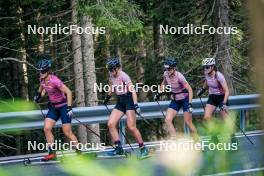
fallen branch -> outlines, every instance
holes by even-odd
[[[7,61],[13,61],[21,63],[26,64],[37,70],[38,70],[34,65],[28,62],[19,60],[20,59],[9,57],[5,58],[1,58],[0,61],[0,62]]]

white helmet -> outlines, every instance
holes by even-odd
[[[213,58],[205,58],[204,60],[203,58],[202,65],[204,66],[208,66],[215,65],[215,59]]]

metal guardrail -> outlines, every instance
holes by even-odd
[[[41,112],[38,110],[35,111],[17,112],[0,113],[0,130],[24,129],[37,129],[43,127],[43,121]],[[110,114],[104,106],[96,106],[94,107],[81,107],[73,108],[73,111],[76,117],[83,122],[88,124],[97,123],[106,123]],[[230,106],[229,109],[232,110],[240,111],[242,116],[244,116],[244,111],[252,109],[259,107],[258,101],[261,95],[258,94],[253,94],[249,95],[242,95],[230,96],[229,101]],[[139,103],[140,108],[141,106],[142,115],[147,119],[163,118],[162,114],[158,106],[157,102],[146,102],[142,103]],[[194,110],[193,115],[202,115],[204,112],[201,103],[199,99],[193,99],[193,106]],[[160,101],[161,108],[165,112],[170,102],[171,101]],[[203,103],[206,104],[207,98],[202,98]],[[109,104],[109,109],[111,109],[115,106]],[[61,125],[60,119],[56,125],[58,126]],[[73,120],[73,124],[79,124],[77,121]],[[48,110],[43,110],[44,114],[46,114]],[[179,115],[181,115],[184,113],[180,110]],[[121,119],[125,120],[125,116]],[[141,119],[137,116],[138,120]]]
[[[6,131],[22,129],[22,130],[29,129],[38,129],[43,128],[43,119],[42,114],[39,109],[35,111],[0,113],[0,131]],[[260,96],[259,94],[252,94],[250,95],[242,95],[230,96],[229,101],[229,109],[232,110],[239,111],[240,115],[240,127],[245,130],[245,121],[246,111],[260,107],[258,103]],[[110,114],[104,106],[96,106],[94,107],[81,107],[73,108],[73,112],[78,119],[84,123],[88,124],[99,123],[106,123]],[[145,119],[149,119],[164,118],[158,106],[157,102],[146,102],[138,104],[141,107],[142,115]],[[204,112],[200,99],[193,99],[193,109],[194,107],[193,116],[202,115]],[[125,123],[126,115],[121,120],[119,124],[119,128],[125,135]],[[165,115],[165,112],[170,102],[171,101],[160,101],[161,108]],[[190,131],[184,123],[184,128],[185,134]],[[125,140],[123,136],[120,136],[121,142],[125,145]],[[72,124],[76,125],[80,123],[73,119]],[[206,104],[207,98],[202,98],[203,104]],[[109,110],[113,109],[114,105],[109,105]],[[56,125],[57,127],[61,125],[60,119]],[[184,113],[180,110],[179,114],[181,117]],[[48,110],[43,110],[44,114],[46,114]],[[137,116],[137,120],[141,120],[141,118]]]

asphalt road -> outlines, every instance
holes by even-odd
[[[27,175],[50,176],[54,175],[58,176],[71,175],[117,175],[123,175],[126,173],[129,175],[152,175],[159,176],[170,175],[174,173],[173,168],[167,166],[162,161],[161,156],[159,151],[156,151],[151,158],[143,160],[137,160],[132,158],[110,159],[104,159],[88,160],[86,156],[76,162],[76,158],[70,159],[72,158],[67,159],[67,164],[55,164],[31,166],[24,166],[21,161],[7,163],[10,158],[6,161],[1,157],[2,163],[0,165],[0,175]],[[235,175],[247,175],[249,174],[254,175],[258,174],[260,175],[264,174],[264,152],[263,150],[264,132],[255,132],[247,134],[255,144],[253,145],[242,135],[237,136],[239,144],[239,150],[235,151],[223,152],[210,151],[208,150],[201,152],[200,159],[194,161],[199,161],[199,166],[190,170],[188,173],[192,173],[196,175],[224,175],[228,174]],[[180,163],[174,162],[175,166],[181,166]],[[221,172],[223,167],[225,168],[225,172]],[[135,152],[139,152],[137,148]],[[189,155],[185,157],[190,157]]]

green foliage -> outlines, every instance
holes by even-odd
[[[142,21],[138,20],[141,13],[138,6],[132,3],[128,3],[127,1],[123,0],[114,0],[112,1],[102,1],[101,3],[89,4],[84,3],[87,1],[80,1],[78,8],[80,13],[83,15],[87,15],[91,16],[94,20],[94,23],[98,26],[103,26],[107,28],[107,30],[109,30],[116,35],[116,37],[124,35],[128,35],[135,32],[140,32],[143,28],[143,26]]]
[[[111,176],[119,176],[126,175],[131,176],[140,175],[145,176],[149,176],[153,175],[151,168],[146,165],[142,165],[140,160],[139,162],[136,158],[132,158],[125,162],[121,165],[116,165],[116,163],[109,163],[108,161],[108,166],[104,165],[97,161],[91,160],[89,156],[78,156],[74,157],[70,156],[63,159],[64,163],[62,168],[66,170],[65,171],[71,175],[76,175],[81,176],[90,175]]]
[[[143,1],[139,0],[130,1],[122,0],[100,0],[96,1],[84,0],[78,0],[79,23],[81,23],[81,16],[86,15],[91,17],[95,26],[105,26],[107,30],[107,35],[94,35],[94,42],[96,69],[97,83],[106,84],[108,72],[105,68],[105,61],[108,55],[121,57],[124,71],[128,73],[135,84],[138,80],[139,71],[138,64],[143,65],[144,73],[143,84],[160,84],[163,72],[162,59],[155,58],[153,30],[154,25],[162,24],[172,26],[184,26],[190,22],[198,26],[205,24],[213,26],[213,1],[177,0],[165,0],[161,1],[153,0],[147,0]],[[1,57],[11,57],[20,58],[21,54],[19,50],[23,47],[27,50],[27,60],[34,65],[38,61],[34,55],[39,52],[38,47],[44,41],[44,52],[53,56],[53,70],[66,84],[73,91],[74,87],[73,56],[71,36],[62,35],[52,35],[53,41],[51,43],[51,35],[26,35],[25,47],[20,38],[21,32],[26,32],[27,25],[50,26],[57,24],[62,24],[62,26],[68,26],[71,22],[70,1],[66,0],[53,1],[37,0],[24,0],[20,1],[11,0],[0,2],[0,17],[14,17],[12,18],[1,18],[0,39],[0,53]],[[214,55],[213,35],[206,34],[202,35],[187,35],[181,34],[171,35],[163,35],[164,41],[164,50],[165,56],[172,56],[178,58],[178,65],[177,69],[184,74],[194,91],[201,87],[201,82],[203,75],[201,64],[201,59]],[[255,72],[254,67],[249,58],[249,46],[252,41],[249,36],[248,20],[247,16],[246,3],[244,0],[232,0],[230,3],[230,25],[238,28],[239,33],[230,37],[231,46],[230,49],[232,55],[233,79],[237,94],[251,93],[255,91],[255,85],[252,80],[252,76]],[[22,73],[16,70],[21,64],[14,68],[14,62],[0,62],[0,72],[1,78],[0,83],[6,86],[11,92],[15,98],[15,102],[9,101],[2,101],[0,104],[0,112],[5,112],[26,111],[35,109],[32,104],[21,100],[16,100],[17,97],[22,97],[21,91]],[[31,100],[39,85],[38,76],[35,70],[29,67],[28,73],[29,81],[29,96]],[[253,130],[260,129],[260,122],[261,116],[257,113],[251,113],[248,125],[247,130]],[[141,130],[144,139],[155,139],[155,132],[150,133],[148,127],[143,123],[139,123],[140,129],[147,129]],[[19,27],[17,9],[19,5],[23,10],[22,17],[24,30]],[[10,94],[1,85],[0,94],[0,98],[10,98]],[[152,122],[158,129],[162,128],[163,121],[156,120]],[[146,56],[141,56],[142,49],[138,43],[144,42],[143,48],[146,52]],[[219,133],[218,127],[210,126],[211,132]],[[153,100],[153,94],[149,92],[147,99]],[[176,128],[181,129],[183,123],[176,123]],[[98,94],[99,102],[103,99],[103,94]],[[12,122],[17,122],[13,118]],[[16,79],[14,75],[19,76]]]
[[[0,103],[0,113],[7,112],[15,112],[24,111],[28,111],[36,109],[35,105],[31,102],[30,102],[23,100],[14,100],[16,101],[11,100],[7,100],[5,101],[1,100]]]

